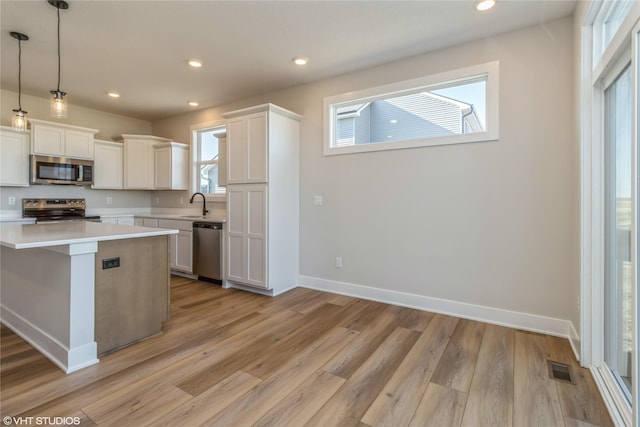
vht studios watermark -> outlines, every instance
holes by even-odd
[[[3,425],[7,426],[14,425],[18,426],[21,425],[80,425],[80,417],[19,417],[3,416],[2,421]]]

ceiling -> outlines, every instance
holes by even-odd
[[[473,1],[125,1],[69,0],[69,10],[61,10],[62,90],[67,92],[71,104],[148,120],[155,120],[321,79],[503,32],[571,15],[576,1],[499,0],[495,8],[485,13],[476,12]],[[56,9],[43,0],[0,0],[1,53],[1,88],[17,91],[18,42],[9,35],[10,30],[25,33],[31,38],[22,44],[22,85],[24,94],[46,97],[57,84],[56,30]],[[310,62],[301,68],[290,61],[296,55],[309,56]],[[201,69],[190,68],[186,62],[192,58],[203,60]],[[118,91],[122,96],[116,100],[107,96],[107,91]],[[194,108],[186,104],[195,99],[200,105]]]

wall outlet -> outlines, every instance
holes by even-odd
[[[313,198],[313,202],[314,206],[322,206],[323,204],[323,196],[319,195],[315,195]]]
[[[111,205],[113,200],[112,201],[112,197],[108,197],[106,198],[107,200],[107,205]]]
[[[16,198],[12,196],[10,197],[8,197],[8,204],[11,206],[15,205],[16,201]]]
[[[343,262],[342,257],[336,257],[335,260],[335,267],[338,268],[342,268],[343,264]]]
[[[159,204],[160,200],[159,196],[156,196],[155,199],[155,203],[158,204]]]
[[[184,197],[180,197],[180,203],[181,205],[184,204]]]
[[[120,267],[120,257],[113,257],[115,258],[103,259],[102,262],[102,269],[107,269]]]

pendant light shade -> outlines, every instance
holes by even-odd
[[[57,8],[57,25],[58,67],[58,72],[57,89],[50,91],[51,97],[51,116],[57,118],[67,118],[68,116],[66,93],[60,90],[61,65],[60,42],[60,8],[65,10],[69,8],[68,2],[62,0],[48,0],[48,3]]]
[[[50,96],[51,116],[57,118],[67,118],[68,116],[67,104],[66,93],[58,90],[50,90]]]
[[[14,130],[22,132],[26,132],[27,128],[27,120],[26,116],[27,112],[22,110],[21,101],[21,45],[22,41],[26,41],[30,39],[27,35],[17,32],[10,32],[10,35],[14,38],[18,40],[18,105],[19,103],[18,109],[13,109],[14,114],[12,120],[12,126]]]

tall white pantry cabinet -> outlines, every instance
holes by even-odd
[[[262,290],[265,294],[276,295],[297,286],[299,271],[299,165],[300,115],[271,104],[266,104],[227,113],[222,115],[227,121],[227,175],[226,274],[227,285]]]

